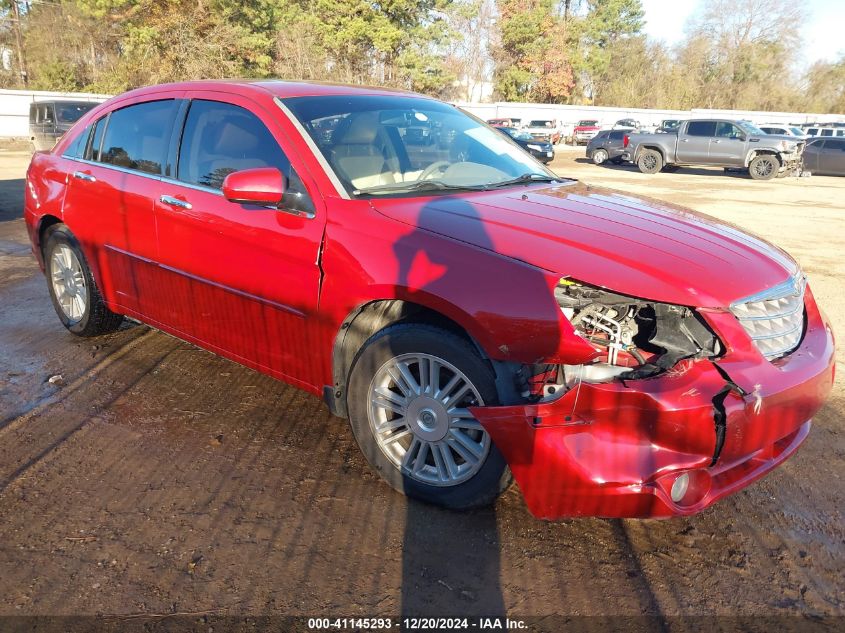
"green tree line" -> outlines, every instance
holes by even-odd
[[[497,100],[682,109],[697,107],[829,112],[845,112],[845,57],[800,69],[804,4],[788,0],[702,0],[679,45],[670,47],[644,35],[645,14],[639,0],[0,0],[0,86],[34,89],[115,93],[137,86],[186,79],[236,77],[320,80],[384,85],[418,91],[448,99],[492,98]]]

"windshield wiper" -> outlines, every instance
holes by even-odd
[[[445,190],[452,191],[456,190],[463,191],[484,191],[505,186],[538,182],[558,182],[562,179],[544,174],[532,173],[525,173],[515,178],[499,182],[474,185],[476,184],[451,184],[438,180],[425,180],[408,183],[395,183],[354,190],[353,195],[376,195],[384,193],[403,193],[421,191],[440,191]]]
[[[353,195],[369,194],[376,195],[382,193],[390,193],[420,191],[457,190],[482,190],[483,186],[471,185],[459,185],[446,183],[438,180],[423,180],[409,183],[397,183],[382,185],[361,189],[357,189],[353,191]]]
[[[515,178],[486,185],[482,188],[489,189],[503,187],[518,184],[525,184],[537,182],[562,182],[561,178],[550,176],[545,174],[531,173],[525,173]]]

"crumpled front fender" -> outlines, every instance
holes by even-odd
[[[538,518],[555,519],[578,516],[629,517],[663,517],[695,513],[764,475],[794,452],[809,432],[810,420],[829,395],[834,379],[834,342],[829,326],[810,298],[807,308],[808,325],[802,345],[788,357],[772,364],[756,354],[735,354],[716,363],[706,360],[683,361],[666,374],[642,380],[579,385],[552,402],[471,409],[505,457],[531,511]],[[690,493],[678,504],[670,496],[671,485],[681,472],[690,474]],[[731,320],[726,315],[719,329],[724,329]]]

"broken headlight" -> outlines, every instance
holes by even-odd
[[[562,312],[578,333],[601,353],[592,363],[581,365],[542,366],[531,369],[525,394],[535,398],[547,397],[580,382],[602,382],[614,379],[635,379],[653,376],[671,368],[682,359],[719,356],[722,349],[720,341],[695,310],[687,307],[656,302],[620,294],[588,285],[563,277],[555,288],[555,297]]]

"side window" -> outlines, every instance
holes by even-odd
[[[99,157],[100,162],[154,174],[161,174],[169,142],[172,125],[177,111],[177,103],[173,99],[141,103],[113,111],[110,115],[103,140],[102,151]]]
[[[825,151],[845,151],[845,140],[826,140],[825,143]]]
[[[313,212],[313,205],[303,184],[275,139],[263,123],[252,113],[242,107],[226,103],[206,100],[192,100],[186,119],[179,151],[177,179],[187,183],[220,189],[226,176],[232,172],[259,167],[274,167],[280,170],[285,177],[285,196],[281,205],[290,208]]]
[[[834,136],[833,135],[833,129],[822,129],[821,132],[821,136],[826,137]]]
[[[91,129],[91,125],[88,125],[78,134],[76,136],[67,147],[63,155],[70,158],[82,158],[84,154]]]
[[[716,122],[706,121],[693,121],[688,124],[687,133],[688,135],[693,136],[708,137],[715,136],[716,126]]]
[[[716,129],[716,136],[722,138],[736,139],[741,137],[742,133],[736,126],[728,122],[718,122]]]
[[[100,151],[102,142],[103,134],[109,118],[108,115],[103,117],[96,122],[92,138],[83,155],[85,159],[89,160],[100,161]]]
[[[623,137],[625,133],[624,131],[614,131],[610,132],[609,137],[614,140],[621,140]]]

